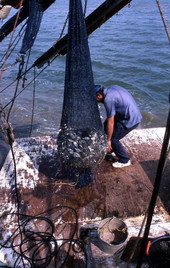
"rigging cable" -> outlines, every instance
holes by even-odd
[[[20,40],[24,33],[24,29],[26,25],[27,21],[21,28],[17,35],[13,41],[10,45],[9,47],[10,49],[13,45],[13,47],[9,53],[8,52],[9,51],[6,51],[6,52],[2,58],[1,59],[0,61],[1,63],[6,56],[7,54],[8,53],[8,58],[9,58],[15,48]],[[15,63],[10,66],[3,69],[0,69],[3,71],[7,69],[8,69],[16,64],[17,58],[15,62]],[[1,68],[2,68],[2,64],[0,67]]]
[[[11,45],[14,34],[16,28],[17,22],[19,18],[21,7],[23,3],[23,0],[21,0],[20,4],[19,5],[19,9],[15,22],[12,33],[8,47],[7,51],[6,56],[2,65],[2,69],[3,69],[6,63],[7,57],[8,59],[8,54],[10,50]],[[2,77],[2,72],[0,69],[0,81]]]
[[[24,66],[24,56],[23,56],[19,65],[19,70],[17,78],[17,83],[16,88],[14,94],[14,96],[12,100],[11,105],[8,112],[7,118],[7,122],[9,121],[9,117],[14,104],[14,102],[16,98],[18,89],[21,76],[22,71]]]
[[[11,140],[10,136],[10,132],[7,130],[9,140],[10,150],[11,148],[12,157],[14,165],[14,182],[15,188],[16,200],[17,208],[17,212],[18,218],[17,216],[17,221],[19,232],[21,238],[21,242],[23,239],[21,227],[19,213],[20,215],[20,202],[18,189],[17,182],[17,173],[16,164],[13,148],[13,140]],[[23,256],[21,256],[21,260],[24,268],[25,268],[25,265],[23,260]],[[22,244],[19,245],[20,250],[22,250]]]
[[[26,77],[26,72],[28,65],[30,57],[31,52],[31,48],[30,47],[28,54],[26,63],[25,70],[23,74],[21,74],[22,80],[23,78],[22,88],[26,87],[25,86],[25,81],[27,80]],[[23,56],[21,54],[21,60]]]
[[[62,38],[63,34],[67,24],[69,16],[69,13],[68,13],[65,21],[62,29],[60,35],[58,39],[55,43]]]
[[[4,92],[4,91],[14,84],[17,80],[16,78],[14,81],[13,81],[7,86],[0,91],[0,93]]]
[[[25,87],[23,89],[17,96],[16,94],[16,98],[29,84],[30,86],[30,83],[34,82],[34,79],[36,78],[52,63],[59,55],[60,57],[60,54],[56,54],[49,62],[48,60],[48,63],[35,78]],[[58,39],[56,42],[61,38],[62,38],[66,25],[68,20],[69,14],[67,16],[64,24]],[[21,78],[23,76],[25,76],[25,74],[29,72],[31,69],[35,67],[35,64],[32,64],[30,68],[26,69],[24,73],[20,74]],[[1,93],[7,89],[17,81],[17,79],[14,80],[14,81],[10,83],[10,84],[0,91],[0,93]],[[6,68],[8,69],[15,65],[16,63],[20,62],[20,58],[17,58],[15,62],[15,63],[8,67]],[[21,30],[25,27],[25,26],[27,22],[22,26],[22,27],[19,33],[18,34],[19,37],[20,35]],[[86,1],[85,4],[84,10],[86,10],[87,4],[87,0],[84,1]],[[4,107],[5,109],[13,100],[13,99]],[[23,31],[21,36],[22,36],[24,32]],[[3,59],[2,57],[1,62]],[[4,70],[3,68],[2,72]],[[11,48],[11,45],[10,46]],[[6,53],[7,55],[7,52]]]
[[[168,26],[164,17],[164,15],[162,9],[160,5],[159,0],[156,0],[160,14],[164,25],[165,29],[169,42],[170,42],[170,34],[168,28]]]
[[[84,7],[84,17],[85,17],[87,9],[88,0],[85,0]]]
[[[34,75],[33,90],[33,95],[32,110],[31,121],[31,125],[30,130],[29,137],[31,137],[33,126],[34,113],[35,105],[35,66],[34,68]]]
[[[58,54],[50,61],[49,61],[47,65],[33,78],[21,91],[17,94],[3,107],[2,111],[12,103],[26,88],[41,74],[58,56],[61,56]],[[22,78],[22,76],[23,76],[27,73],[34,67],[35,67],[35,64],[32,65],[32,66],[23,73],[18,74],[18,77],[17,79],[16,77],[16,79],[3,89],[0,92],[1,93],[7,89],[17,81],[19,77],[20,78]]]

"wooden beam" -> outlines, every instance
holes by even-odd
[[[93,32],[120,10],[126,5],[132,1],[133,0],[107,0],[104,2],[88,16],[85,20],[86,21],[87,33],[89,35]],[[67,35],[64,36],[64,37],[59,40],[48,50],[34,62],[34,66],[36,66],[40,68],[47,62],[56,55],[58,54],[63,55],[67,53]]]
[[[1,27],[0,32],[0,42],[9,34],[13,31],[14,27],[18,12],[13,16]],[[16,27],[23,21],[28,17],[29,10],[28,3],[27,3],[21,8],[20,13],[20,15],[17,21]]]
[[[15,23],[18,13],[19,12],[20,12],[19,17],[16,24],[16,27],[28,17],[29,13],[29,2],[27,1],[25,1],[25,3],[23,7],[22,7],[20,11],[19,11],[13,16],[1,27],[0,32],[0,42],[9,34],[13,31]],[[44,12],[55,0],[46,0],[43,5]]]

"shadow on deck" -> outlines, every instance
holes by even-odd
[[[132,166],[121,169],[114,169],[109,161],[104,160],[92,170],[92,175],[93,181],[80,189],[75,189],[76,183],[76,175],[73,181],[61,175],[61,171],[57,157],[56,142],[56,138],[50,137],[38,137],[18,139],[14,145],[14,149],[17,171],[17,181],[20,204],[20,212],[31,216],[41,214],[51,217],[63,224],[63,237],[70,233],[75,223],[75,218],[73,219],[73,213],[67,211],[55,213],[50,213],[49,210],[61,206],[73,209],[76,212],[79,228],[86,223],[97,222],[107,217],[111,217],[115,216],[124,219],[141,216],[146,213],[152,192],[164,134],[164,127],[157,129],[151,129],[135,130],[129,134],[122,141],[132,159]],[[16,212],[16,192],[14,180],[14,172],[13,161],[10,153],[9,153],[0,172],[0,183],[1,193],[0,197],[1,207],[1,215],[6,213]],[[163,214],[168,216],[170,209],[170,195],[169,191],[170,185],[169,177],[170,171],[170,159],[168,159],[164,172],[155,211],[156,214]],[[96,253],[96,259],[102,258],[101,253]],[[12,230],[15,223],[11,225]],[[105,262],[105,256],[102,261]],[[9,219],[8,224],[9,229]]]

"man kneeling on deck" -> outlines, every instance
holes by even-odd
[[[120,144],[120,140],[131,131],[137,127],[140,122],[142,117],[138,107],[135,101],[130,93],[125,89],[117,85],[113,85],[105,88],[100,85],[95,85],[96,97],[97,95],[97,101],[104,104],[106,111],[107,118],[104,123],[105,129],[107,136],[107,149],[108,153],[114,153],[118,157],[118,161],[112,164],[113,167],[118,168],[129,166],[131,163],[129,156],[126,153],[121,143]]]

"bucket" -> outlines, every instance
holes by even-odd
[[[128,235],[127,228],[126,224],[120,219],[119,219],[115,217],[110,217],[102,220],[99,225],[98,230],[100,239],[112,245],[116,245],[121,244],[125,241]]]
[[[102,220],[99,224],[87,224],[84,226],[80,228],[80,237],[84,240],[85,237],[90,239],[90,242],[96,246],[102,251],[108,254],[114,255],[118,252],[122,251],[125,247],[127,242],[126,239],[128,235],[127,228],[126,224],[121,220],[115,217],[109,217],[111,218],[106,218]]]

